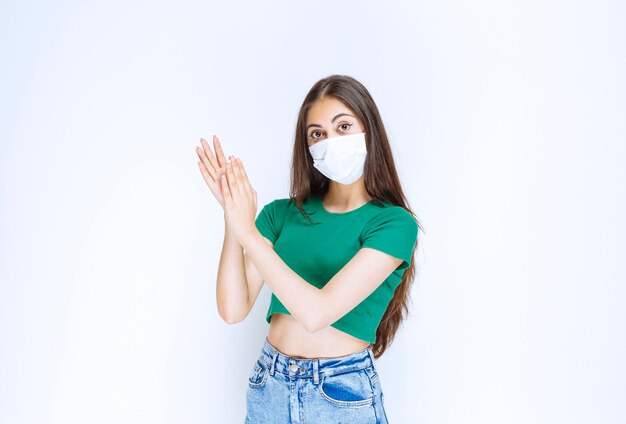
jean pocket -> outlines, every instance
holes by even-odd
[[[269,368],[267,364],[263,360],[259,358],[255,363],[251,373],[250,374],[248,380],[249,386],[252,388],[260,388],[265,385],[268,378],[269,372]]]
[[[320,380],[318,387],[319,392],[322,398],[334,405],[344,407],[358,407],[372,405],[374,395],[367,372],[362,369],[339,374],[323,376]]]

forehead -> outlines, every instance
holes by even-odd
[[[327,97],[315,102],[309,109],[307,113],[307,125],[312,123],[321,124],[329,123],[338,113],[347,113],[356,116],[343,102],[336,98],[332,97]]]

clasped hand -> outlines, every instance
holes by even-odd
[[[257,208],[257,194],[250,183],[242,162],[238,157],[231,155],[228,163],[225,158],[218,139],[215,135],[213,139],[216,155],[214,156],[207,142],[201,138],[202,149],[197,147],[196,151],[200,159],[198,164],[206,182],[218,201],[222,205],[227,226],[241,245],[245,246],[245,241],[257,231],[255,223]]]

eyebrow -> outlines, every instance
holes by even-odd
[[[341,114],[337,114],[332,120],[331,123],[334,123],[335,120],[342,116],[350,116],[354,118],[356,118],[352,115],[347,113],[339,113]],[[317,127],[321,128],[321,125],[317,124],[311,124],[307,126],[306,130],[307,132],[310,127]]]

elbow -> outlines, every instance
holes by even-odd
[[[217,311],[219,316],[225,323],[230,324],[235,324],[240,322],[244,320],[248,314],[250,309],[246,307],[247,308],[234,307],[230,305],[218,302],[217,307]]]
[[[314,333],[329,326],[331,323],[327,318],[327,309],[323,307],[324,303],[321,299],[319,304],[318,302],[319,307],[314,306],[307,310],[308,316],[303,319],[303,325],[309,333]]]
[[[226,311],[221,308],[218,307],[218,313],[220,317],[225,323],[230,324],[235,324],[241,322],[245,318],[247,314],[242,314],[237,312],[233,310],[226,310]]]
[[[244,319],[243,318],[232,315],[221,315],[220,313],[220,316],[225,323],[230,324],[235,324],[240,322]]]
[[[305,329],[310,333],[314,333],[326,327],[328,325],[321,319],[323,318],[318,315],[314,316],[305,323]]]

